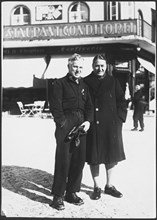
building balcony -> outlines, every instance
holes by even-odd
[[[11,26],[3,26],[3,48],[38,47],[45,46],[49,47],[50,46],[80,45],[97,44],[111,44],[117,43],[130,44],[134,45],[138,47],[139,46],[145,50],[151,53],[155,54],[155,44],[152,40],[152,26],[147,23],[147,22],[136,19],[131,19],[127,20],[123,20],[91,22],[74,23],[50,24],[29,25]]]

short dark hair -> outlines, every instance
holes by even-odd
[[[95,63],[96,60],[101,59],[107,61],[107,59],[106,54],[98,54],[100,55],[96,55],[93,59],[93,63]]]

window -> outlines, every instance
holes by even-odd
[[[114,1],[112,2],[111,3],[111,12],[112,20],[116,20],[116,2]]]
[[[106,7],[105,5],[106,10],[106,14],[105,19],[108,20],[116,20],[120,19],[120,2],[114,1],[110,1],[112,2],[107,2]]]
[[[77,22],[88,21],[89,19],[89,9],[87,5],[85,3],[81,2],[77,2],[77,3],[72,4],[69,9],[69,22]]]
[[[143,36],[143,15],[141,11],[142,10],[138,10],[138,32],[139,36]]]
[[[11,18],[11,24],[14,25],[21,25],[30,24],[30,13],[28,8],[24,6],[18,6],[13,10]]]
[[[152,16],[152,42],[155,43],[156,41],[156,10],[152,9],[151,8]]]

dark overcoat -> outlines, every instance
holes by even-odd
[[[134,110],[134,112],[133,117],[137,117],[137,118],[144,114],[146,106],[147,103],[142,99],[143,94],[141,90],[137,90],[139,91],[135,92],[133,100]]]
[[[52,189],[52,194],[60,196],[63,196],[65,191],[70,192],[78,192],[80,191],[82,176],[82,171],[85,163],[86,155],[86,135],[80,136],[80,143],[79,147],[75,147],[75,142],[72,140],[67,142],[65,139],[67,135],[71,130],[75,126],[79,126],[85,121],[89,121],[89,122],[93,120],[93,113],[92,104],[90,96],[88,87],[83,81],[83,79],[80,79],[78,84],[73,80],[71,79],[69,73],[66,76],[60,79],[56,80],[53,86],[52,93],[50,97],[50,109],[54,118],[56,125],[55,135],[56,141],[55,167],[54,178]]]
[[[51,89],[51,93],[49,100],[50,106],[50,110],[53,116],[54,116],[54,120],[57,124],[61,124],[66,120],[65,113],[67,112],[71,112],[74,110],[82,110],[84,114],[85,120],[85,121],[89,121],[93,120],[93,112],[91,108],[92,106],[91,100],[88,87],[84,82],[83,79],[79,79],[79,84],[77,84],[72,80],[69,78],[69,74],[67,74],[67,75],[55,81],[53,85],[53,89]]]
[[[83,79],[89,87],[94,109],[94,120],[91,124],[90,128],[87,135],[87,144],[86,161],[90,164],[99,164],[103,163],[107,164],[117,162],[125,159],[125,155],[123,146],[122,133],[122,123],[125,122],[127,114],[127,103],[124,96],[124,93],[117,79],[107,74],[104,78],[100,79],[92,73]]]

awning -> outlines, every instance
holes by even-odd
[[[4,59],[2,65],[3,63],[2,80],[2,87],[4,88],[15,87],[13,88],[25,87],[25,88],[34,86],[33,85],[33,75],[37,76],[40,79],[44,71],[46,63],[45,62],[43,58],[33,58],[35,59],[29,58],[23,58],[19,59],[13,58],[15,59]]]
[[[47,84],[46,80],[48,79],[43,79],[39,78],[34,75],[33,76],[33,87],[36,88],[46,88]]]
[[[150,72],[154,74],[155,74],[155,66],[150,62],[138,57],[137,59],[141,65],[143,67]]]
[[[47,79],[52,79],[64,77],[68,72],[68,60],[69,56],[64,55],[66,56],[62,57],[64,56],[60,57],[59,56],[53,57],[55,56],[51,57],[51,58],[50,62],[44,74],[44,78]],[[92,70],[92,64],[93,56],[86,56],[88,57],[84,57],[84,64],[81,76],[84,77],[90,74]]]
[[[51,57],[49,64],[47,67],[46,71],[44,73],[44,79],[55,78],[60,78],[66,75],[68,71],[67,65],[68,63],[68,58],[62,57]]]

